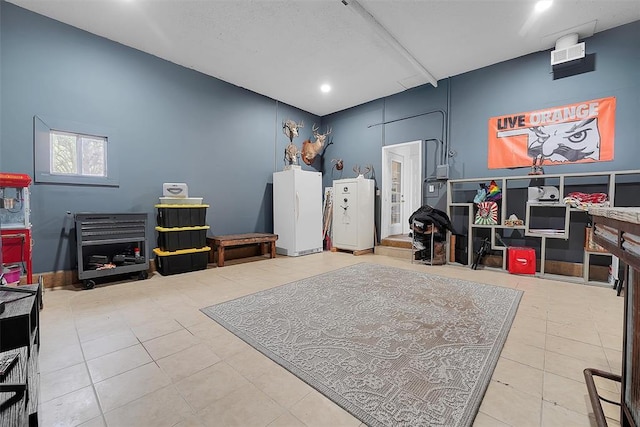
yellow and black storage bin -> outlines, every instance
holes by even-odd
[[[173,251],[163,251],[155,247],[154,252],[156,256],[156,270],[163,275],[169,275],[189,272],[193,271],[206,269],[211,248],[206,246],[201,248],[188,249]]]
[[[157,218],[158,248],[154,249],[156,257],[156,270],[163,275],[177,274],[206,269],[211,248],[206,245],[206,234],[209,227],[205,225],[207,204],[191,204],[187,203],[181,204],[183,200],[177,200],[172,203],[163,203],[155,205],[157,209]]]
[[[158,240],[157,245],[161,251],[170,252],[187,249],[202,248],[206,246],[206,233],[210,226],[176,227],[169,228],[157,226],[155,229],[158,233]]]
[[[210,206],[206,204],[158,204],[155,206],[157,209],[157,225],[164,228],[185,227],[204,226],[206,218],[206,209]]]

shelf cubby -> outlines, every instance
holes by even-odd
[[[609,285],[592,278],[594,262],[601,270],[604,266],[599,265],[608,259],[607,253],[591,253],[584,249],[585,229],[590,221],[586,206],[575,207],[564,203],[563,199],[571,193],[606,193],[609,206],[637,206],[637,195],[640,191],[640,170],[619,171],[488,177],[452,179],[447,182],[447,206],[449,216],[459,234],[456,238],[459,253],[465,253],[467,266],[472,264],[478,241],[490,237],[492,254],[502,254],[502,269],[506,270],[506,253],[509,246],[535,247],[538,262],[536,276],[557,279],[586,284]],[[487,186],[494,180],[503,192],[499,203],[498,224],[486,225],[473,223],[476,207],[473,201],[481,184]],[[545,201],[529,200],[529,186],[552,186],[558,190],[555,200]],[[509,226],[504,223],[512,214],[523,220],[523,225]]]

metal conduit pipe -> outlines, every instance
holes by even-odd
[[[448,164],[444,161],[448,161],[447,155],[448,151],[448,145],[446,141],[445,133],[445,129],[447,121],[447,113],[441,109],[437,109],[413,115],[391,120],[381,122],[368,125],[367,128],[394,123],[397,122],[409,119],[423,116],[438,113],[442,115],[441,134],[441,138],[438,140],[441,141],[443,145],[443,150],[441,154],[441,164]]]

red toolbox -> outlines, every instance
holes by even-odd
[[[535,249],[524,247],[508,247],[508,272],[514,274],[536,274],[536,256]]]

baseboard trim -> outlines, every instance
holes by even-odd
[[[82,287],[81,282],[78,277],[77,270],[62,270],[64,271],[48,272],[34,274],[34,281],[37,281],[37,277],[42,277],[44,289],[60,288],[69,286],[78,287]],[[156,271],[154,259],[150,259],[148,272],[150,273]]]
[[[81,287],[81,283],[78,277],[77,270],[64,270],[66,271],[47,272],[34,274],[34,282],[40,276],[43,278],[44,288],[48,289],[59,288],[68,286]],[[564,261],[547,261],[546,266],[546,273],[578,277],[582,276],[582,263],[571,263]],[[231,256],[229,259],[248,257],[259,255],[259,249],[254,245],[253,247],[241,248],[234,250],[229,250]],[[592,265],[591,270],[592,280],[605,281],[608,274],[608,268],[603,266],[596,266]],[[500,268],[502,266],[501,261],[491,259],[491,257],[486,257],[490,260],[486,265]],[[148,273],[156,272],[155,259],[150,259]],[[212,251],[210,262],[215,259],[214,251]],[[24,275],[20,283],[22,284],[24,280]],[[392,248],[392,250],[397,250],[400,248]],[[400,250],[405,254],[404,250]]]
[[[77,287],[83,287],[78,277],[77,270],[63,270],[65,271],[46,272],[34,274],[34,280],[37,280],[37,277],[42,276],[45,289],[50,289],[70,286]],[[225,251],[225,260],[233,260],[239,258],[243,258],[260,255],[259,247],[256,245],[249,245],[245,247],[230,248]],[[148,273],[156,272],[155,258],[149,259],[149,266]],[[210,254],[209,262],[214,264],[217,254],[212,250]]]

